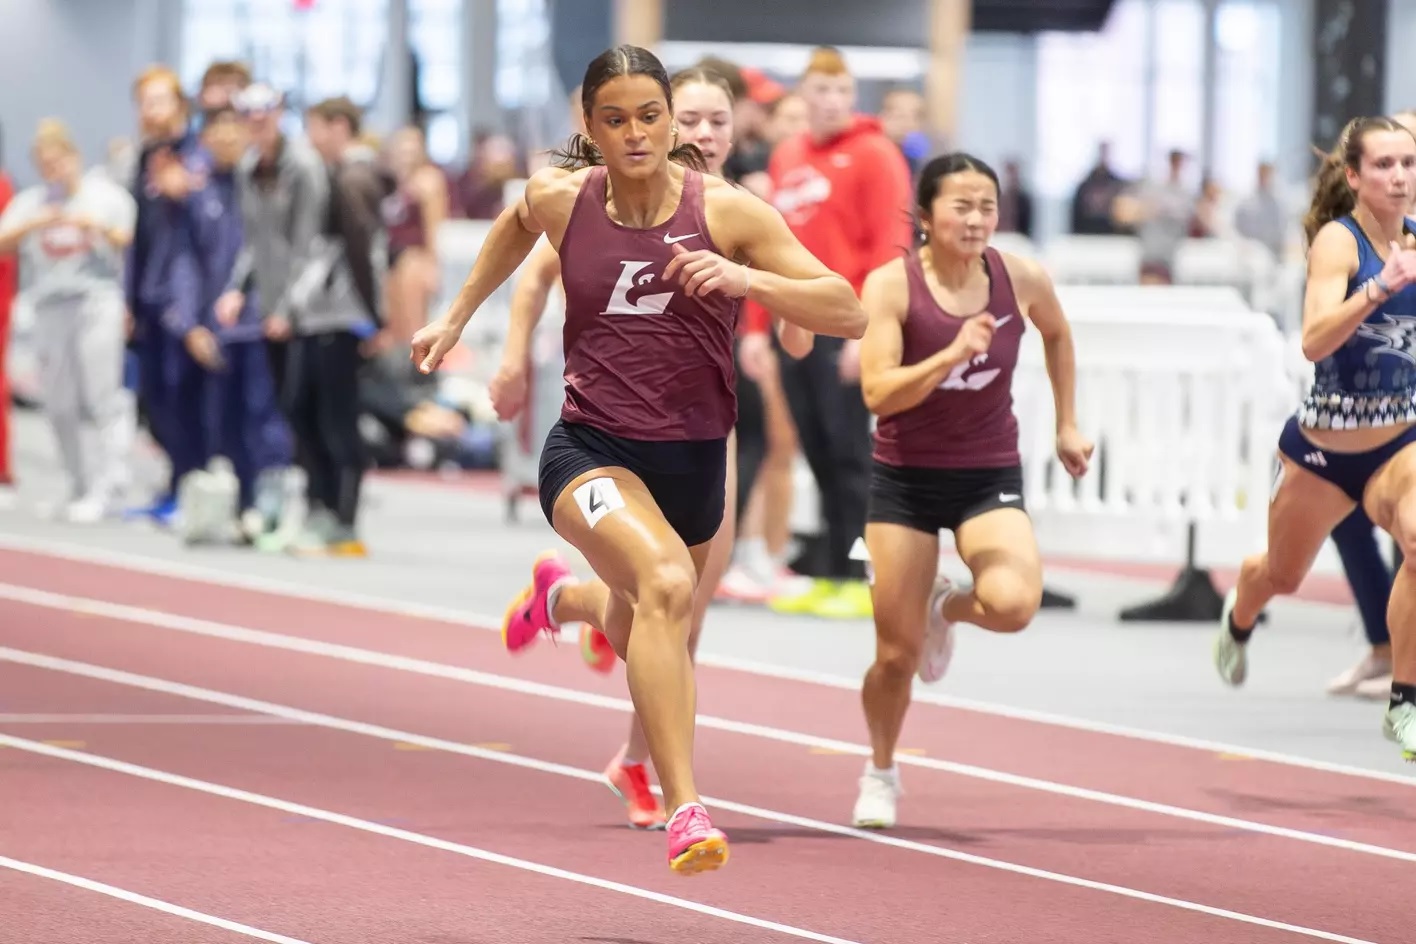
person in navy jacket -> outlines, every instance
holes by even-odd
[[[167,324],[173,302],[173,270],[184,244],[193,240],[192,196],[205,189],[208,167],[198,137],[189,125],[189,105],[176,73],[164,66],[153,66],[139,75],[132,88],[140,116],[143,144],[132,189],[138,209],[135,231],[125,266],[127,304],[133,319],[132,342],[138,359],[137,396],[153,438],[168,455],[172,468],[170,484],[151,506],[137,512],[167,523],[176,512],[176,485],[185,473],[201,465],[205,438],[198,407],[202,373],[185,337],[176,336]]]
[[[240,510],[243,516],[257,507],[257,482],[263,474],[279,472],[293,461],[291,433],[281,413],[263,341],[265,333],[256,292],[250,292],[231,305],[225,296],[244,242],[235,170],[250,141],[246,125],[233,107],[225,106],[206,111],[201,135],[202,157],[206,164],[205,187],[189,196],[189,213],[194,239],[180,247],[173,268],[173,301],[164,318],[164,328],[201,369],[201,390],[178,411],[189,422],[199,422],[206,435],[191,449],[186,464],[203,465],[212,455],[222,455],[231,461],[240,485]],[[274,502],[263,501],[262,522],[248,522],[247,534],[264,531],[276,523],[263,519],[279,512]]]

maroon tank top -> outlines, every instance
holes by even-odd
[[[566,397],[562,412],[563,420],[585,424],[623,438],[648,441],[698,441],[725,438],[735,424],[737,411],[733,346],[740,301],[717,292],[697,298],[686,297],[677,281],[666,283],[660,277],[674,254],[674,246],[719,252],[709,237],[704,208],[704,183],[701,174],[686,168],[680,204],[667,223],[647,229],[628,228],[610,220],[606,207],[608,179],[605,167],[593,167],[587,175],[575,203],[559,252],[566,303],[564,334]]]
[[[381,213],[388,235],[388,248],[391,253],[410,248],[427,245],[427,237],[421,204],[411,192],[401,187],[381,201]]]
[[[986,310],[997,322],[989,350],[954,368],[942,383],[915,407],[877,421],[874,455],[877,461],[892,466],[948,469],[1012,467],[1020,464],[1017,420],[1013,412],[1012,379],[1017,362],[1020,341],[1026,327],[1005,263],[996,249],[985,248],[983,259],[990,286]],[[902,329],[902,366],[923,361],[951,343],[966,318],[983,312],[958,315],[944,311],[931,292],[918,253],[911,251],[904,260],[908,286],[908,310]]]

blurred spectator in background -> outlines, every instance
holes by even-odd
[[[202,463],[219,454],[230,462],[238,483],[237,508],[245,538],[254,539],[278,526],[281,492],[270,486],[259,496],[257,482],[284,470],[291,462],[292,438],[279,409],[268,356],[263,344],[264,329],[256,295],[230,291],[233,274],[244,253],[244,231],[235,170],[250,145],[249,125],[229,103],[204,112],[201,139],[211,162],[207,186],[195,196],[196,235],[174,266],[175,308],[191,339],[186,347],[204,371],[198,399],[205,435]],[[203,501],[203,491],[183,490],[179,497],[182,520],[205,520],[205,511],[188,507],[187,501]]]
[[[1239,235],[1263,244],[1280,260],[1285,256],[1289,234],[1293,227],[1293,214],[1286,210],[1275,186],[1275,169],[1273,163],[1263,162],[1258,167],[1255,191],[1239,203],[1235,211],[1235,230]]]
[[[163,321],[172,304],[172,265],[181,245],[193,237],[187,197],[205,184],[199,140],[190,126],[188,102],[177,74],[165,65],[145,69],[133,83],[142,143],[133,184],[138,216],[125,271],[127,305],[132,317],[132,340],[138,356],[138,397],[154,441],[167,453],[172,468],[168,483],[149,506],[137,510],[136,514],[169,524],[176,509],[176,487],[181,475],[200,464],[202,431],[183,424],[191,415],[181,393],[201,375],[180,337],[176,339]]]
[[[1079,185],[1073,197],[1071,216],[1071,233],[1079,235],[1113,235],[1119,232],[1114,216],[1114,204],[1127,185],[1127,181],[1114,172],[1110,164],[1110,142],[1101,142],[1098,147],[1097,162]]]
[[[345,96],[321,101],[305,113],[308,138],[329,169],[330,185],[327,209],[322,212],[316,264],[292,288],[293,339],[288,370],[290,413],[307,479],[308,513],[305,530],[288,548],[301,555],[364,556],[367,549],[358,534],[357,519],[366,460],[359,428],[359,380],[363,345],[385,326],[383,282],[387,264],[387,235],[381,216],[383,200],[394,191],[392,180],[380,170],[376,153],[358,142],[362,128],[362,111]]]
[[[12,307],[17,288],[17,264],[13,254],[2,254],[0,258],[0,510],[14,504],[14,481],[11,459],[10,426],[11,396],[8,379],[8,345],[11,328]],[[0,213],[4,212],[14,195],[13,181],[6,168],[3,149],[3,136],[0,134]]]
[[[855,114],[856,84],[839,50],[822,47],[814,51],[797,91],[809,109],[809,130],[776,146],[770,164],[774,203],[798,238],[822,263],[849,280],[858,293],[868,272],[910,248],[913,240],[909,168],[899,148],[885,136],[876,117]],[[873,610],[861,563],[850,559],[850,548],[864,530],[871,449],[870,420],[860,389],[859,341],[820,337],[804,359],[779,358],[782,382],[802,448],[820,490],[825,539],[801,560],[800,571],[816,578],[805,593],[777,597],[770,605],[779,611],[845,618],[866,618]]]
[[[242,310],[252,295],[262,319],[266,350],[278,395],[283,403],[292,315],[292,287],[317,266],[315,241],[322,230],[328,205],[328,173],[319,154],[306,141],[286,136],[280,128],[285,111],[283,95],[268,85],[260,83],[249,86],[234,99],[235,108],[245,118],[250,145],[236,168],[235,180],[244,237],[242,251],[233,269],[227,295],[217,304],[224,313]]]
[[[208,66],[201,78],[198,95],[198,109],[203,116],[226,108],[232,105],[235,97],[253,83],[250,68],[240,61],[217,61]]]
[[[1197,198],[1184,179],[1188,158],[1182,150],[1171,150],[1167,157],[1167,175],[1161,182],[1149,178],[1116,199],[1113,205],[1113,213],[1118,225],[1135,231],[1140,241],[1141,255],[1140,280],[1142,284],[1171,284],[1176,253],[1189,232]]]
[[[1202,180],[1199,195],[1195,202],[1188,234],[1192,238],[1232,239],[1235,235],[1233,203],[1214,177],[1207,174]]]
[[[475,145],[466,170],[457,181],[457,202],[463,215],[468,219],[494,220],[504,208],[504,193],[507,182],[523,177],[524,169],[515,142],[505,134],[487,134]]]
[[[1034,234],[1033,197],[1022,182],[1020,166],[1016,160],[1009,160],[1004,163],[999,199],[997,231],[1023,234],[1031,238]]]
[[[60,515],[73,522],[93,523],[118,510],[127,481],[133,419],[122,380],[126,319],[122,278],[123,254],[133,237],[136,208],[133,196],[100,173],[85,174],[78,150],[63,123],[50,119],[40,123],[31,152],[42,183],[16,194],[0,217],[0,255],[19,252],[27,283],[26,296],[35,313],[35,337],[45,411],[53,429],[70,492]]]
[[[774,147],[782,141],[806,132],[809,126],[809,118],[806,103],[798,94],[790,91],[775,101],[771,110],[767,130],[768,141]]]
[[[696,66],[723,77],[733,97],[733,146],[723,170],[724,178],[743,185],[759,196],[764,197],[769,186],[768,167],[773,145],[768,133],[770,111],[774,104],[785,92],[782,86],[758,70],[740,67],[719,57],[709,56],[700,60]]]
[[[388,324],[378,337],[380,343],[369,350],[371,354],[387,347],[407,346],[415,332],[427,323],[429,311],[441,288],[441,272],[436,243],[437,234],[448,213],[448,193],[443,174],[430,160],[426,151],[423,133],[415,127],[406,127],[389,136],[385,156],[386,165],[397,187],[383,203],[382,212],[389,239],[387,290]]]
[[[925,115],[925,99],[918,91],[905,87],[898,87],[887,91],[883,99],[879,116],[882,128],[886,136],[898,146],[905,157],[912,177],[928,158],[931,148],[929,137],[924,131]]]

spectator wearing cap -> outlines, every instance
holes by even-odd
[[[235,168],[236,196],[245,237],[241,254],[234,265],[227,293],[217,303],[217,315],[228,320],[253,300],[260,315],[273,377],[279,390],[283,390],[291,319],[291,288],[315,262],[315,241],[321,229],[328,202],[328,175],[319,154],[305,141],[287,136],[280,128],[285,109],[283,95],[269,85],[257,82],[235,96],[232,104],[245,121],[251,145]]]
[[[266,83],[253,83],[233,97],[232,104],[246,125],[250,145],[234,170],[235,197],[244,237],[241,251],[232,267],[226,291],[216,302],[214,312],[218,321],[232,325],[254,315],[258,319],[277,400],[283,409],[288,407],[289,349],[294,317],[292,288],[317,265],[317,242],[328,208],[329,191],[328,174],[321,157],[308,142],[287,135],[280,129],[286,106],[282,94]],[[276,506],[289,470],[266,471],[257,487],[259,505],[269,508]],[[275,536],[257,540],[265,546],[279,546]],[[304,446],[297,437],[294,445],[296,457]]]

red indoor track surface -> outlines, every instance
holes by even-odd
[[[21,923],[0,921],[2,944],[267,940],[428,944],[591,942],[598,944],[835,940],[876,944],[1020,942],[1406,941],[1416,860],[1416,812],[1408,785],[917,703],[906,730],[900,828],[878,835],[847,830],[864,733],[855,692],[725,670],[700,669],[699,786],[734,848],[726,870],[689,880],[666,869],[664,834],[632,832],[598,774],[623,738],[629,716],[622,672],[599,677],[581,666],[575,645],[541,645],[521,659],[506,656],[495,632],[9,551],[0,558],[0,903],[20,905]],[[235,931],[19,870],[26,863],[236,924]]]

